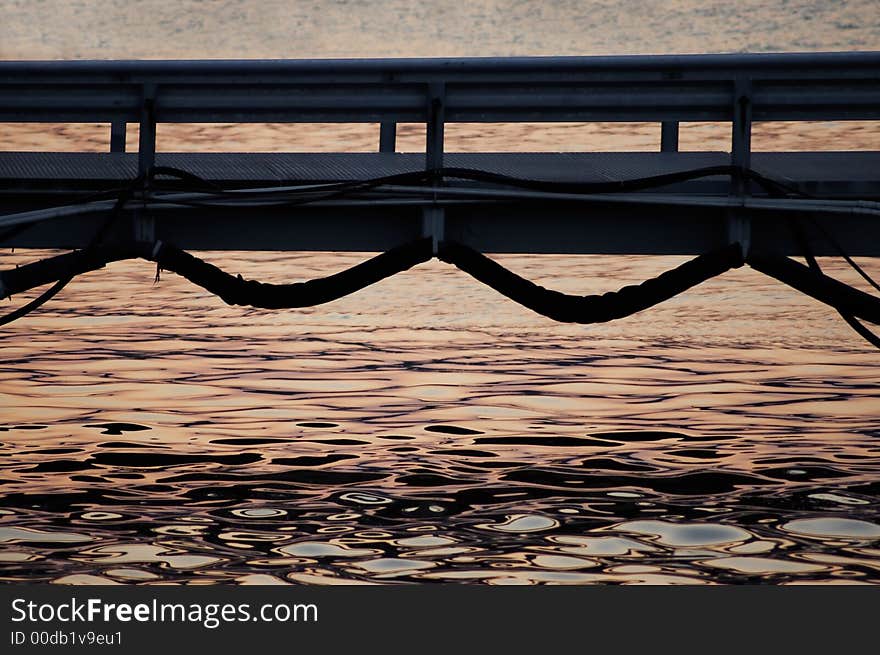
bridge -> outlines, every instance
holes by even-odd
[[[751,152],[753,121],[880,120],[880,53],[829,53],[548,58],[271,61],[104,61],[0,62],[0,122],[103,122],[111,124],[110,153],[0,153],[0,216],[67,204],[116,187],[157,165],[180,168],[225,188],[276,188],[328,182],[352,182],[446,167],[499,173],[518,179],[583,186],[726,166],[750,169],[818,198],[780,199],[739,175],[712,175],[621,193],[560,193],[552,185],[522,189],[488,182],[438,178],[420,188],[387,188],[369,195],[319,200],[293,208],[265,206],[260,209],[183,207],[156,203],[138,216],[132,235],[155,235],[186,249],[385,250],[423,233],[458,240],[486,252],[690,254],[703,252],[726,242],[732,229],[747,233],[751,244],[783,253],[801,252],[782,217],[807,211],[853,255],[880,255],[880,224],[873,206],[856,203],[880,197],[880,152]],[[156,153],[156,124],[203,122],[379,123],[376,153]],[[451,153],[444,150],[444,128],[448,123],[543,122],[552,121],[656,122],[662,135],[659,153]],[[35,223],[2,244],[19,247],[81,247],[87,244],[107,207]],[[679,122],[717,121],[731,124],[731,152],[678,152]],[[404,122],[426,124],[425,154],[395,153],[396,124]],[[126,125],[139,123],[139,152],[124,153]],[[826,240],[817,238],[812,245],[817,254],[836,254]]]
[[[880,52],[661,56],[265,61],[0,61],[0,122],[77,122],[109,124],[109,152],[0,152],[0,246],[102,250],[104,254],[67,270],[40,273],[26,283],[7,272],[1,278],[7,292],[59,279],[122,256],[156,257],[160,243],[182,250],[299,250],[384,252],[419,241],[430,243],[428,256],[444,253],[467,270],[465,251],[496,253],[703,254],[736,245],[738,256],[759,267],[754,254],[880,256],[880,151],[752,152],[751,135],[754,122],[880,120]],[[158,123],[378,123],[375,153],[157,153],[156,130]],[[559,122],[654,122],[662,135],[658,152],[456,153],[444,149],[444,128],[451,123]],[[680,152],[679,125],[691,121],[727,122],[731,131],[731,152]],[[396,153],[396,130],[399,123],[426,124],[425,153]],[[849,315],[876,316],[865,298],[842,309],[836,299],[842,290],[826,287],[823,299]],[[504,285],[497,275],[471,259],[471,273],[493,285]],[[127,125],[139,125],[138,152],[125,152]],[[816,275],[800,285],[817,298]],[[202,275],[177,258],[189,277]],[[411,265],[423,255],[402,257]]]

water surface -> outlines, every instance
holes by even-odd
[[[154,284],[155,269],[143,262],[125,262],[79,278],[41,312],[0,330],[0,580],[7,582],[312,584],[446,581],[499,584],[583,583],[877,583],[880,579],[880,405],[876,355],[830,310],[748,270],[736,270],[631,319],[590,327],[559,325],[532,314],[440,262],[431,262],[345,299],[313,309],[276,312],[233,308],[170,273]],[[531,3],[495,0],[469,3],[315,2],[198,2],[26,2],[0,1],[0,58],[410,56],[867,49],[880,46],[875,2],[708,3],[704,2]],[[166,150],[370,150],[378,143],[376,126],[159,126],[159,148]],[[448,129],[448,150],[658,149],[658,125],[455,126]],[[678,264],[681,258],[502,256],[502,263],[548,287],[581,294],[615,289]],[[880,149],[880,130],[871,123],[756,124],[756,150]],[[266,281],[303,280],[347,267],[367,254],[204,253],[228,270]],[[0,149],[107,150],[107,125],[0,126]],[[727,149],[730,127],[692,123],[681,128],[684,149]],[[401,126],[400,149],[422,149],[423,127]],[[36,259],[41,252],[2,252],[2,268]],[[844,265],[828,261],[828,271],[855,282]],[[864,266],[880,276],[877,260]],[[32,295],[3,304],[12,309]]]
[[[276,312],[232,308],[170,273],[153,285],[153,267],[130,261],[79,278],[46,310],[7,328],[0,337],[4,358],[0,370],[1,557],[4,580],[74,582],[279,582],[310,583],[449,580],[498,584],[537,583],[880,582],[880,435],[876,356],[828,310],[749,270],[738,270],[628,320],[592,327],[560,326],[524,310],[440,262],[431,262],[340,301],[309,310]],[[503,256],[501,262],[559,290],[593,292],[645,277],[676,263],[678,258],[543,257]],[[364,254],[206,254],[228,269],[267,280],[302,279],[352,264]],[[35,254],[15,252],[3,261],[25,261]]]

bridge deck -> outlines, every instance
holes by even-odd
[[[424,171],[424,153],[156,153],[156,165],[176,167],[225,186],[271,186],[283,183],[361,180],[407,172]],[[603,182],[630,179],[729,164],[730,154],[723,152],[592,152],[588,153],[445,153],[445,166],[477,169],[527,179],[572,182]],[[23,192],[93,190],[115,186],[138,175],[138,153],[88,153],[0,152],[0,191]],[[752,152],[751,168],[769,177],[822,196],[856,197],[864,199],[880,197],[880,152]],[[729,188],[728,178],[719,176],[658,188],[656,192],[699,193],[726,193]]]
[[[728,243],[730,210],[718,207],[663,207],[662,200],[645,205],[590,204],[507,201],[450,203],[445,206],[444,235],[488,252],[695,254]],[[250,209],[220,208],[165,209],[153,215],[151,234],[187,249],[381,251],[425,234],[425,202],[346,206],[308,206]],[[157,153],[157,164],[176,167],[228,187],[269,187],[291,182],[346,181],[424,170],[424,153]],[[60,153],[0,152],[0,215],[63,204],[83,193],[114,187],[137,176],[138,153]],[[445,166],[479,169],[521,178],[575,182],[599,182],[644,177],[730,163],[728,152],[643,152],[639,153],[446,153]],[[757,153],[752,154],[751,167],[767,176],[824,197],[880,199],[880,152]],[[4,245],[20,247],[76,248],[87,244],[104,219],[100,214],[54,218],[7,237]],[[812,217],[853,255],[880,256],[880,220],[874,216],[835,214]],[[802,250],[785,215],[750,210],[753,245],[795,255]],[[650,191],[727,198],[730,192],[730,178],[717,176],[676,184]],[[814,230],[812,247],[817,254],[837,254],[836,250]],[[132,226],[121,223],[118,239],[131,238]]]

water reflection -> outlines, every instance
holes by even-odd
[[[346,375],[364,374],[379,382],[387,401],[368,418],[345,419],[343,415],[367,408],[352,391],[325,392],[272,406],[280,414],[293,416],[320,399],[333,421],[293,421],[250,414],[238,397],[245,382],[235,352],[188,377],[210,378],[217,405],[172,400],[174,384],[138,384],[115,392],[115,406],[91,411],[78,393],[70,397],[68,418],[49,423],[8,422],[0,449],[4,479],[0,517],[0,568],[3,581],[47,581],[65,584],[147,584],[176,582],[274,584],[394,583],[440,581],[495,584],[698,584],[720,582],[880,582],[880,514],[878,510],[878,449],[871,417],[857,409],[850,418],[838,412],[832,434],[826,422],[781,414],[762,428],[742,428],[763,415],[762,390],[779,376],[776,365],[757,375],[754,362],[717,373],[744,404],[734,410],[679,411],[675,395],[668,405],[661,392],[686,364],[657,357],[654,366],[634,370],[624,355],[571,355],[565,375],[618,377],[610,361],[621,359],[638,392],[621,401],[632,410],[647,400],[645,376],[657,376],[651,420],[676,430],[638,429],[633,416],[576,417],[563,411],[534,419],[480,418],[470,405],[451,403],[443,408],[456,422],[419,423],[437,409],[420,404],[402,408],[393,387],[438,366],[436,354],[378,341],[399,363],[346,366]],[[68,356],[48,354],[9,365],[3,393],[14,393],[29,414],[38,414],[42,388],[66,378]],[[481,398],[505,388],[524,390],[564,369],[536,360],[521,370],[499,357],[490,383],[474,373],[462,396]],[[834,391],[856,400],[874,397],[877,389],[862,380],[861,364],[836,364]],[[296,359],[269,358],[266,367],[301,366]],[[190,367],[190,358],[164,358],[165,366]],[[127,409],[149,390],[149,409]],[[21,375],[36,365],[41,370],[20,387]],[[458,353],[444,356],[452,369],[462,365]],[[799,396],[810,396],[809,383],[799,382]],[[155,411],[174,406],[173,418]],[[707,369],[706,384],[720,384]],[[121,430],[122,423],[149,429]],[[164,416],[150,425],[144,415]]]
[[[90,537],[79,534],[59,532],[48,532],[32,528],[22,528],[3,525],[0,525],[0,543],[78,543],[91,541]]]
[[[866,521],[835,517],[823,517],[812,519],[800,519],[788,522],[781,526],[784,530],[801,535],[819,537],[835,537],[848,539],[869,540],[880,540],[880,525]]]
[[[155,269],[143,262],[120,262],[79,278],[42,311],[0,331],[0,580],[84,584],[233,583],[242,584],[357,584],[441,581],[496,584],[860,583],[880,581],[880,455],[876,356],[833,313],[747,269],[736,270],[629,320],[587,328],[550,323],[435,260],[348,298],[314,309],[280,312],[233,308],[170,274],[154,285]],[[148,34],[136,23],[106,27],[114,16],[70,3],[48,18],[37,3],[11,2],[17,18],[0,24],[0,57],[232,57],[509,54],[511,33],[518,54],[631,53],[634,44],[663,44],[674,52],[860,48],[877,41],[878,21],[856,20],[874,9],[870,1],[813,4],[814,21],[801,20],[784,7],[710,15],[691,0],[672,13],[658,2],[650,20],[618,21],[644,13],[643,2],[593,4],[587,13],[543,2],[539,19],[560,29],[537,31],[531,3],[461,3],[462,12],[419,20],[397,1],[394,22],[361,1],[306,17],[305,41],[291,45],[289,26],[304,17],[294,11],[268,12],[261,38],[216,39],[217,25],[201,30],[167,21]],[[658,150],[657,124],[452,125],[447,135],[447,150]],[[162,125],[159,149],[178,150],[375,150],[377,126]],[[506,256],[500,262],[534,281],[568,293],[599,293],[644,279],[681,262],[682,258]],[[852,121],[834,124],[755,123],[756,149],[880,148],[876,126]],[[312,278],[353,265],[363,254],[204,253],[209,260],[249,277],[277,282]],[[8,149],[107,150],[107,126],[32,124],[4,132]],[[682,149],[728,149],[729,125],[682,124]],[[424,148],[422,128],[400,125],[401,149]],[[2,253],[3,269],[37,258],[41,252]],[[823,270],[851,282],[860,282],[840,263],[822,261]],[[37,39],[21,26],[38,22],[55,37]],[[422,28],[453,20],[455,27],[426,34]],[[329,31],[344,38],[308,41]],[[863,263],[876,278],[877,261]]]
[[[752,537],[751,533],[743,529],[734,526],[704,523],[675,523],[664,521],[632,521],[617,525],[615,530],[645,535],[655,535],[657,543],[674,547],[693,546],[709,546],[744,541]]]

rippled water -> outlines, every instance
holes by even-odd
[[[76,280],[52,307],[3,331],[0,373],[2,497],[0,536],[3,579],[72,582],[302,582],[459,580],[498,583],[579,582],[880,581],[880,436],[876,357],[830,312],[747,269],[736,271],[632,319],[590,328],[557,325],[522,309],[440,262],[431,262],[345,299],[312,310],[272,312],[232,308],[169,273],[155,286],[147,263],[120,263]],[[589,292],[646,276],[675,263],[676,258],[542,257],[500,256],[513,269],[563,290]],[[231,270],[266,279],[306,278],[353,263],[359,254],[207,254]],[[24,261],[36,255],[15,253],[3,262]]]
[[[875,354],[827,308],[743,268],[632,318],[593,328],[559,325],[530,313],[436,260],[335,303],[307,310],[271,312],[231,307],[170,273],[153,285],[155,270],[143,262],[118,263],[78,279],[39,313],[0,330],[0,580],[72,583],[332,583],[453,581],[499,584],[572,583],[880,583],[880,397]],[[736,16],[720,3],[573,3],[470,3],[445,17],[383,3],[404,16],[379,30],[368,3],[343,2],[282,12],[278,3],[227,2],[200,25],[193,10],[146,23],[144,15],[164,16],[153,0],[125,7],[125,20],[90,3],[62,3],[42,17],[39,35],[22,19],[46,3],[0,2],[0,57],[555,54],[598,52],[870,48],[880,43],[868,2],[753,4]],[[448,149],[657,148],[657,126],[565,126],[546,129],[465,126],[450,131]],[[376,129],[344,127],[318,133],[307,128],[210,126],[159,130],[164,149],[371,149]],[[498,256],[501,263],[551,288],[584,294],[617,288],[678,264],[681,258]],[[307,279],[349,266],[367,254],[204,253],[226,269],[268,281]],[[756,126],[756,148],[880,148],[876,124]],[[106,149],[107,126],[1,127],[5,149]],[[726,148],[727,129],[697,124],[683,131],[685,148]],[[302,13],[315,23],[297,44],[282,35]],[[2,252],[2,269],[35,259],[43,252]],[[403,128],[402,148],[418,149],[423,139],[417,128]],[[215,38],[228,12],[240,14],[229,39]],[[264,23],[282,26],[263,39],[239,40]],[[828,260],[823,267],[856,283],[844,266]],[[866,269],[880,276],[880,262],[868,259]],[[345,39],[318,39],[334,30]]]

